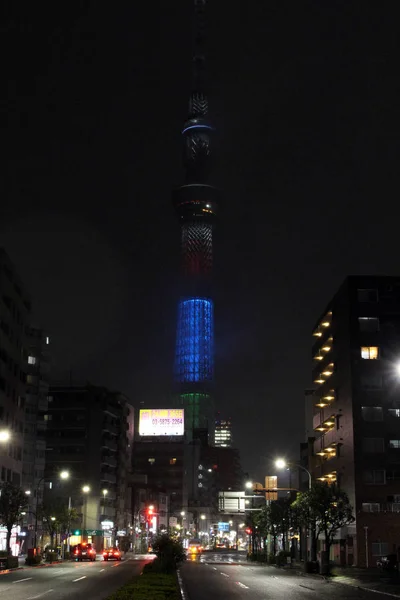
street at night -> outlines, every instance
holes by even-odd
[[[34,568],[22,569],[0,575],[0,598],[10,600],[34,600],[43,598],[47,600],[62,600],[66,599],[77,600],[100,600],[104,599],[141,572],[145,563],[149,561],[151,557],[136,556],[135,558],[112,563],[99,560],[92,562],[66,562],[42,568]]]
[[[247,563],[245,555],[227,554],[207,554],[188,561],[181,569],[181,574],[184,590],[188,597],[186,600],[204,600],[208,599],[217,600],[288,600],[304,600],[319,598],[329,600],[339,598],[343,600],[363,599],[368,600],[382,600],[388,597],[386,593],[373,592],[364,590],[351,585],[336,583],[320,578],[301,575],[294,571],[282,569],[267,565],[263,566]]]

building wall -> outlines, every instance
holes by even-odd
[[[312,379],[317,387],[315,394],[316,405],[331,394],[334,398],[326,401],[327,406],[315,407],[314,421],[315,437],[312,467],[314,476],[330,481],[336,480],[347,493],[354,508],[356,522],[341,533],[346,544],[344,555],[348,564],[367,565],[366,550],[368,546],[368,566],[375,566],[377,557],[382,554],[396,552],[400,544],[400,532],[397,524],[400,508],[396,495],[399,491],[400,473],[400,448],[390,446],[400,446],[400,408],[398,364],[400,360],[400,278],[382,277],[352,277],[347,279],[318,321],[314,329],[316,341],[313,347],[314,370]],[[331,346],[329,353],[322,350],[325,344]],[[323,360],[317,360],[318,352],[323,355]],[[323,375],[324,369],[333,375]]]
[[[22,484],[23,445],[24,439],[26,392],[26,373],[27,367],[25,349],[25,330],[29,322],[31,307],[29,298],[9,258],[3,249],[0,249],[0,429],[9,431],[11,435],[9,443],[0,445],[0,481],[10,481],[18,485]]]
[[[126,529],[132,513],[131,497],[128,491],[128,473],[131,461],[132,443],[132,426],[133,410],[125,396],[97,386],[70,386],[52,386],[49,391],[49,400],[48,409],[44,417],[47,422],[46,441],[46,481],[53,481],[52,490],[46,492],[48,500],[56,496],[67,498],[71,497],[72,505],[80,511],[88,529],[100,530],[102,521],[110,521],[114,524],[111,533],[115,536],[117,531]],[[68,470],[70,474],[68,481],[60,483],[58,475],[63,470]],[[84,485],[90,486],[90,492],[86,495],[81,492]]]

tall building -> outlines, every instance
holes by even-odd
[[[23,459],[23,442],[24,438],[27,372],[27,354],[25,346],[25,332],[30,320],[31,304],[27,293],[13,265],[6,252],[0,248],[0,431],[2,435],[0,439],[0,481],[9,481],[17,485],[22,485]]]
[[[46,489],[46,497],[50,503],[55,498],[71,498],[71,504],[82,516],[83,536],[90,541],[92,537],[97,547],[110,544],[112,540],[123,535],[133,522],[129,476],[132,458],[134,414],[127,398],[119,393],[110,391],[105,388],[88,385],[78,386],[50,386],[48,401],[48,408],[44,416],[47,422],[46,439],[46,457],[45,480],[52,483],[51,489]],[[65,470],[69,472],[69,478],[61,483],[59,476]],[[71,544],[80,542],[80,538],[71,539]],[[89,490],[86,494],[82,491],[84,486],[88,486]]]
[[[222,419],[219,413],[217,413],[217,417],[215,421],[214,445],[224,447],[232,447],[233,442],[232,435],[232,424],[230,418],[226,419]]]
[[[313,426],[315,438],[309,464],[314,477],[327,482],[336,481],[348,494],[354,509],[355,523],[339,532],[330,557],[338,562],[362,566],[375,566],[377,557],[390,553],[397,553],[400,545],[400,354],[400,277],[348,277],[320,316],[313,330],[314,341],[312,353],[314,363],[313,380],[315,385]]]
[[[34,539],[35,506],[42,504],[44,484],[46,447],[45,434],[46,422],[43,415],[47,413],[50,367],[50,338],[41,328],[27,327],[25,333],[25,347],[27,367],[26,386],[26,402],[23,452],[23,468],[22,481],[24,489],[29,493],[29,509],[24,518],[23,526],[27,534],[25,542],[28,547],[32,547]]]
[[[195,0],[194,5],[195,26],[192,91],[190,96],[188,117],[182,129],[185,176],[184,183],[173,191],[173,202],[181,227],[181,296],[178,307],[175,361],[175,382],[179,402],[185,409],[186,430],[196,432],[207,429],[211,433],[213,421],[212,399],[214,375],[214,308],[212,295],[213,233],[220,194],[211,183],[211,138],[213,129],[208,116],[208,100],[205,89],[204,67],[205,17],[205,0]]]

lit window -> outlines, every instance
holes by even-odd
[[[362,359],[367,359],[371,360],[380,358],[379,357],[379,347],[375,346],[372,346],[368,347],[361,347],[361,355]]]
[[[175,458],[171,458],[169,462],[171,466],[172,465],[175,465],[177,461],[177,459]]]
[[[396,449],[400,449],[400,440],[396,439],[397,440],[390,440],[389,443],[389,447],[392,448]]]
[[[44,420],[47,421],[51,421],[52,419],[52,415],[50,414],[45,414],[44,416]]]
[[[28,356],[28,364],[33,365],[37,364],[36,363],[36,357],[32,356]]]
[[[360,332],[361,331],[374,332],[379,331],[379,318],[375,317],[359,317],[358,319]]]
[[[46,341],[46,345],[48,345],[50,343],[50,339],[47,335],[45,341]]]
[[[390,416],[400,418],[400,409],[388,409],[388,412]]]
[[[151,457],[152,458],[148,458],[148,462],[151,464],[154,464],[155,462],[155,458]]]

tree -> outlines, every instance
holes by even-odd
[[[17,523],[20,517],[21,511],[27,504],[27,498],[25,493],[20,487],[16,486],[9,482],[0,483],[0,525],[5,526],[7,530],[6,539],[6,548],[8,555],[11,555],[11,535],[12,529]]]
[[[264,506],[254,519],[259,535],[264,541],[264,548],[266,545],[266,540],[269,534],[272,536],[272,554],[275,556],[277,552],[277,538],[281,533],[283,536],[283,546],[285,546],[285,538],[287,534],[289,526],[289,514],[290,506],[284,498],[280,500],[272,501],[268,505]]]
[[[330,549],[336,534],[340,528],[350,524],[354,521],[353,510],[346,492],[340,489],[336,483],[329,484],[326,482],[315,482],[311,490],[299,494],[293,505],[298,513],[300,521],[305,525],[311,528],[315,526],[315,534],[316,540],[322,532],[325,537],[325,546],[328,562],[328,572],[329,570],[329,561]]]
[[[46,502],[38,507],[38,518],[39,518],[45,521],[51,540],[51,547],[54,547],[54,539],[58,531],[68,532],[73,522],[78,520],[78,514],[76,509],[74,508],[69,509],[64,501],[57,499],[52,502]]]

